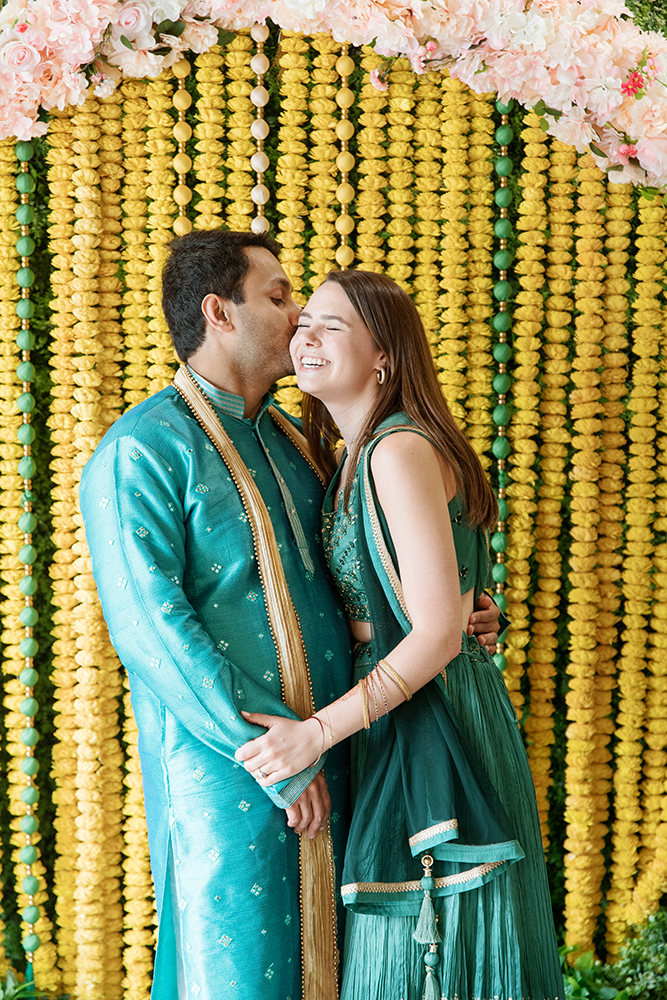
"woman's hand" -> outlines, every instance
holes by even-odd
[[[236,751],[235,756],[262,786],[268,786],[297,774],[317,760],[322,751],[323,731],[319,722],[312,718],[302,721],[276,716],[242,712],[245,719],[268,730],[265,734],[245,744]]]

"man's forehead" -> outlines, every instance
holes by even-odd
[[[277,287],[292,292],[292,284],[279,262],[271,252],[263,248],[252,247],[247,250],[250,261],[252,276],[253,280],[260,280],[264,287]]]

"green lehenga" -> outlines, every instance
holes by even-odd
[[[421,858],[427,851],[435,860],[433,898],[441,940],[437,976],[441,1000],[559,1000],[564,996],[532,778],[513,709],[500,673],[476,639],[463,635],[461,653],[447,665],[446,676],[438,676],[406,703],[353,737],[352,760],[353,815],[343,873],[343,899],[348,909],[341,1000],[422,1000],[425,946],[412,940],[423,896]],[[365,674],[411,630],[389,534],[374,493],[368,458],[383,434],[412,428],[403,414],[388,419],[362,455],[346,511],[333,505],[337,476],[325,497],[323,536],[329,563],[351,617],[372,622],[373,639],[355,650],[355,681]],[[485,535],[465,523],[460,498],[455,496],[449,507],[463,593],[483,588],[489,567]]]

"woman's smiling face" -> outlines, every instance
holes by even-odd
[[[297,329],[290,346],[299,387],[325,403],[346,397],[357,398],[371,389],[377,390],[377,372],[384,363],[384,355],[374,342],[370,332],[341,287],[333,282],[325,282],[311,296],[299,318]]]

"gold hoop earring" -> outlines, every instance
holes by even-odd
[[[383,367],[376,371],[376,375],[377,381],[379,385],[383,385],[385,382],[387,373],[386,368]]]

